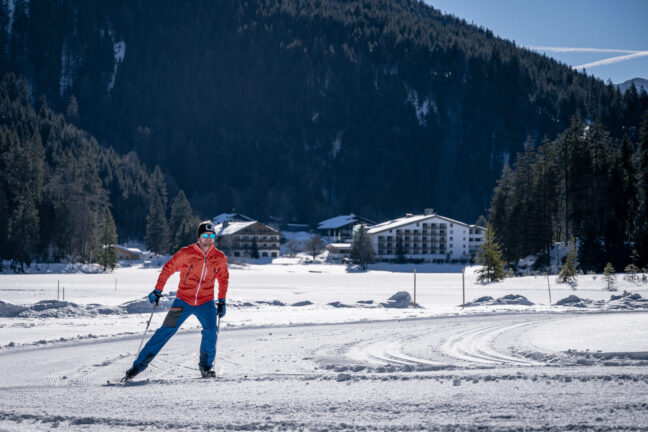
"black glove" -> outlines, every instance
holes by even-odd
[[[218,299],[217,308],[217,313],[219,318],[223,318],[226,314],[226,300],[224,299]]]

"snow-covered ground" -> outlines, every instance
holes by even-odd
[[[580,276],[576,290],[549,277],[551,303],[545,277],[521,277],[485,285],[476,282],[475,267],[465,269],[466,308],[462,308],[462,267],[426,265],[375,265],[367,273],[332,264],[300,264],[298,259],[281,258],[268,265],[231,264],[228,313],[221,326],[216,380],[197,379],[197,354],[200,336],[198,321],[191,317],[145,372],[127,386],[107,386],[106,381],[120,376],[131,365],[152,306],[144,298],[155,284],[160,268],[140,265],[119,268],[112,273],[65,273],[56,267],[33,274],[0,274],[0,430],[105,430],[214,429],[237,430],[431,430],[509,430],[646,430],[648,423],[648,293],[648,284],[617,279],[618,292],[609,292],[602,276]],[[413,295],[415,266],[417,308],[407,307],[407,294],[388,299],[403,290]],[[164,319],[164,313],[155,313],[151,327],[156,329]],[[165,293],[176,291],[177,275],[168,281]],[[56,300],[58,286],[65,287],[65,302]],[[575,295],[561,306],[555,303]]]

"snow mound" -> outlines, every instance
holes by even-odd
[[[555,305],[570,307],[587,308],[595,308],[603,310],[623,310],[648,309],[648,299],[644,299],[640,294],[625,291],[620,295],[612,295],[609,301],[603,300],[595,301],[588,299],[581,298],[575,295],[571,295],[555,303]]]
[[[255,303],[259,304],[263,304],[273,306],[285,306],[287,305],[279,300],[274,300],[272,301],[258,301]]]
[[[7,317],[12,318],[16,317],[23,318],[59,318],[82,317],[89,317],[108,314],[119,314],[124,312],[118,307],[110,307],[97,304],[83,305],[79,305],[71,302],[56,300],[42,300],[28,307],[2,302],[0,300],[0,317]]]
[[[648,299],[644,299],[640,294],[625,291],[620,295],[612,295],[607,305],[607,309],[631,309],[648,308]]]
[[[510,305],[518,305],[531,306],[535,304],[530,301],[524,296],[516,294],[509,294],[497,299],[490,296],[484,296],[477,299],[471,302],[465,304],[466,307],[483,306]]]
[[[98,264],[70,263],[34,263],[21,269],[12,269],[9,261],[2,261],[0,266],[5,271],[9,270],[9,273],[22,274],[71,274],[76,273],[93,274],[104,273],[103,267]]]
[[[312,305],[313,303],[310,301],[306,300],[304,301],[297,302],[293,304],[292,305],[292,306],[297,307]]]
[[[26,307],[15,305],[1,301],[0,302],[0,317],[14,317],[19,316],[20,313],[27,309]]]
[[[336,308],[349,308],[354,307],[343,303],[339,301],[334,301],[336,302],[332,302],[328,303],[328,305]]]
[[[152,305],[148,299],[148,297],[143,297],[143,298],[123,303],[120,307],[124,309],[128,314],[145,313],[150,313],[152,310]],[[170,308],[171,305],[175,299],[176,293],[177,292],[173,291],[164,296],[160,298],[156,311],[164,311]]]
[[[395,294],[389,298],[387,303],[381,303],[382,306],[388,308],[407,308],[412,306],[412,298],[409,292],[405,291],[400,291]]]
[[[560,300],[555,303],[556,305],[574,307],[586,308],[593,303],[591,299],[583,299],[575,295],[571,295],[567,297]]]

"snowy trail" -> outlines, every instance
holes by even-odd
[[[534,345],[539,338],[529,338],[550,328],[553,332],[569,321],[572,327],[582,321],[590,331],[631,318],[635,324],[644,324],[637,334],[640,339],[648,337],[648,317],[647,313],[601,314],[597,320],[582,314],[535,314],[467,316],[391,321],[244,329],[223,329],[218,347],[217,371],[223,372],[216,380],[197,379],[199,331],[179,331],[146,371],[126,386],[108,386],[105,381],[121,376],[131,363],[140,338],[134,336],[0,352],[0,430],[44,430],[57,428],[67,430],[181,430],[185,429],[260,430],[286,429],[337,430],[360,428],[385,430],[454,429],[502,430],[520,428],[531,430],[569,429],[578,430],[645,430],[648,423],[648,361],[620,358],[613,366],[598,362],[588,366],[576,363],[569,353]],[[641,343],[618,350],[627,353],[643,350]]]

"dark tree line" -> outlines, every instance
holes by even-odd
[[[537,149],[529,139],[524,151],[518,155],[512,169],[506,167],[494,191],[490,212],[490,220],[505,259],[511,263],[529,255],[539,255],[537,265],[543,267],[549,263],[552,244],[557,241],[565,242],[575,237],[578,244],[578,261],[582,270],[601,272],[609,261],[618,271],[630,264],[648,266],[648,142],[648,111],[642,120],[636,127],[638,140],[634,140],[626,134],[620,140],[614,137],[601,121],[585,122],[580,116],[573,116],[569,127],[552,140],[545,140]]]
[[[544,136],[554,139],[577,111],[586,119],[600,118],[615,140],[626,134],[631,142],[637,142],[639,117],[648,107],[648,96],[633,89],[626,93],[544,56],[517,47],[514,43],[494,37],[492,33],[440,12],[417,0],[309,0],[139,1],[61,0],[57,1],[16,1],[13,21],[8,19],[7,2],[0,2],[0,72],[11,71],[27,77],[36,96],[44,95],[55,110],[66,113],[67,120],[92,133],[104,148],[112,147],[130,160],[119,159],[124,166],[138,159],[152,172],[159,165],[173,197],[182,188],[196,210],[211,213],[215,202],[221,210],[236,209],[259,219],[272,218],[313,223],[336,214],[355,212],[379,220],[430,206],[461,220],[473,220],[487,209],[493,188],[505,162],[522,150],[522,143],[529,134],[535,147]],[[145,219],[130,217],[131,200],[137,201],[137,212],[147,213],[151,202],[128,195],[112,207],[117,223],[128,224],[128,232],[145,232]],[[149,195],[142,181],[132,186],[136,197]],[[123,41],[124,61],[116,60],[115,50]]]
[[[40,98],[36,108],[32,106],[27,81],[7,74],[0,82],[0,259],[10,260],[16,265],[28,264],[33,260],[56,261],[64,259],[85,262],[101,262],[106,267],[114,266],[114,255],[103,246],[117,243],[117,233],[122,240],[141,239],[147,233],[152,240],[148,245],[155,252],[166,253],[179,246],[195,240],[196,220],[183,192],[179,190],[171,206],[167,202],[167,184],[159,168],[149,173],[132,152],[121,157],[111,148],[105,149],[90,135],[67,121],[65,117],[49,108],[45,98]],[[158,224],[147,228],[144,223],[147,218],[156,220],[159,212],[162,217]],[[162,233],[173,233],[165,238]],[[170,214],[170,223],[165,219]],[[163,237],[165,242],[157,243]]]

